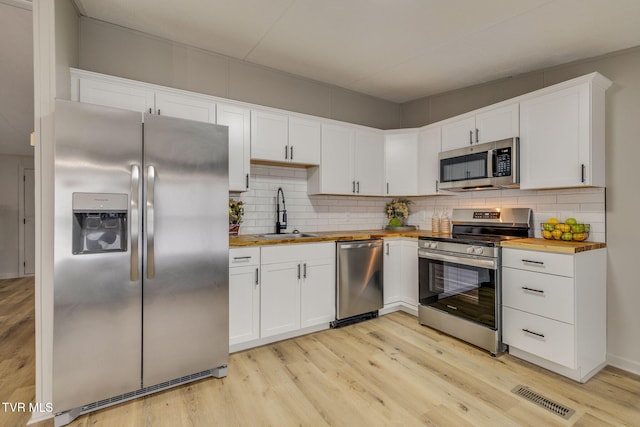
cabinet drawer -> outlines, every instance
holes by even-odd
[[[503,305],[570,324],[574,324],[574,278],[538,273],[503,267],[502,296]]]
[[[574,277],[574,256],[569,254],[561,254],[537,251],[533,251],[505,248],[503,250],[502,265],[505,267],[510,267],[524,270],[558,275],[570,277]]]
[[[527,313],[507,307],[503,307],[503,342],[509,345],[572,369],[576,368],[574,329],[572,325]]]
[[[254,266],[258,266],[260,263],[260,247],[250,247],[248,248],[234,248],[230,249],[229,254],[229,267]]]

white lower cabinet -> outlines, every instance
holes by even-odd
[[[231,249],[229,255],[229,344],[234,345],[260,338],[260,247]]]
[[[606,365],[606,249],[591,250],[574,254],[565,254],[504,248],[502,274],[503,342],[508,345],[511,354],[529,361],[578,381],[585,382]]]
[[[314,326],[335,320],[335,242],[329,243],[280,245],[263,247],[261,251],[261,269],[260,334],[261,338],[292,332],[298,329]]]
[[[418,243],[416,239],[391,238],[392,239],[384,239],[384,254],[383,267],[384,287],[383,291],[385,308],[390,308],[398,305],[402,305],[411,309],[417,310],[418,300],[418,262],[417,251]]]

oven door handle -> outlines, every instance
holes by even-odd
[[[422,249],[419,249],[418,254],[420,258],[430,259],[439,261],[443,261],[458,264],[472,266],[497,270],[497,261],[494,259],[490,259],[459,254],[451,255],[433,252]]]

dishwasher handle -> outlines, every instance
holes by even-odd
[[[338,242],[340,249],[354,249],[371,248],[382,247],[383,243],[382,239],[370,239],[372,240],[352,241],[348,241]]]

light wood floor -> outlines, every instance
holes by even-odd
[[[333,330],[329,330],[234,354],[230,356],[228,377],[222,380],[207,379],[82,416],[70,425],[77,426],[349,426],[521,426],[607,426],[640,426],[640,377],[609,367],[584,384],[577,383],[507,355],[493,358],[486,352],[419,325],[415,317],[398,312],[380,318]],[[0,398],[3,402],[34,401],[33,283],[27,279],[0,281]],[[576,411],[569,420],[565,420],[509,392],[519,383]],[[30,415],[4,413],[0,407],[0,426],[23,426]],[[52,420],[38,426],[53,426]]]

